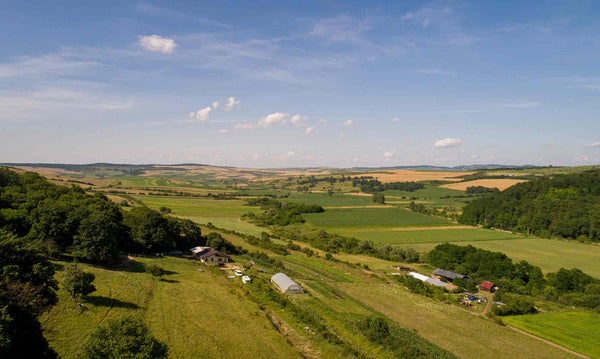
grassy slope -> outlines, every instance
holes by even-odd
[[[349,227],[356,228],[389,227],[416,226],[436,226],[455,225],[452,222],[444,218],[425,215],[398,208],[358,208],[356,209],[335,209],[327,210],[323,213],[312,213],[303,215],[308,222],[316,226],[327,228]]]
[[[468,313],[457,307],[444,304],[428,298],[410,293],[409,291],[396,285],[351,283],[336,283],[337,287],[399,323],[407,328],[414,329],[421,336],[456,354],[463,359],[496,358],[569,358],[574,357],[567,353],[537,340],[502,327],[492,322]]]
[[[508,324],[557,343],[578,352],[594,358],[600,358],[600,341],[597,339],[600,332],[600,314],[587,312],[565,312],[561,313],[552,313],[509,317],[502,319]]]
[[[149,207],[155,209],[165,206],[171,209],[173,215],[189,219],[202,224],[210,222],[217,226],[226,228],[254,235],[259,235],[264,230],[250,223],[240,220],[241,215],[248,212],[256,212],[260,210],[255,207],[246,206],[244,200],[218,200],[202,198],[171,197],[161,196],[131,196],[141,201]]]
[[[522,239],[472,242],[459,242],[454,244],[464,245],[469,244],[488,250],[504,252],[515,261],[526,260],[531,263],[541,267],[545,272],[558,270],[562,267],[567,268],[571,268],[576,267],[597,278],[600,278],[600,246],[566,241],[536,238],[526,238]],[[428,251],[436,245],[435,243],[425,243],[423,244],[415,244],[411,246],[420,251]]]
[[[166,281],[156,281],[148,273],[127,271],[114,271],[88,266],[84,266],[95,273],[98,291],[94,293],[87,312],[79,315],[63,288],[59,291],[60,301],[51,311],[42,316],[43,329],[53,348],[64,358],[75,358],[82,344],[99,324],[105,323],[107,319],[128,315],[134,315],[144,319],[156,337],[169,345],[171,357],[184,358],[230,357],[283,358],[298,357],[297,351],[282,338],[255,303],[249,301],[223,282],[228,280],[221,275],[214,275],[209,272],[197,272],[198,267],[194,262],[183,259],[165,258],[161,259],[140,259],[140,261],[155,263],[174,273],[165,277]],[[57,277],[62,278],[60,271]]]

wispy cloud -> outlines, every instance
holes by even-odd
[[[78,59],[74,58],[69,52],[62,52],[57,54],[49,54],[36,57],[28,56],[22,56],[14,58],[13,61],[0,64],[0,80],[14,77],[35,76],[58,75],[58,76],[80,74],[91,67],[101,65],[97,62]]]
[[[456,77],[456,73],[446,71],[441,69],[413,69],[415,70],[410,70],[417,73],[418,73],[430,75],[440,75],[447,76]]]
[[[347,120],[343,122],[343,125],[347,127],[353,126],[353,121],[351,120]]]
[[[523,102],[504,104],[503,107],[510,108],[518,108],[522,109],[538,107],[541,106],[541,103],[536,101],[525,101],[527,102]]]
[[[200,23],[206,25],[214,27],[214,26],[222,28],[230,28],[230,26],[221,22],[205,17],[200,17],[192,15],[179,11],[164,7],[160,7],[155,5],[143,2],[141,2],[134,5],[134,9],[138,12],[147,16],[166,17],[171,18],[177,20],[187,20]]]
[[[313,135],[315,131],[315,127],[313,126],[311,126],[307,128],[306,127],[305,134],[311,136],[309,135]]]
[[[350,42],[365,41],[362,35],[373,28],[374,19],[370,18],[359,19],[346,14],[342,14],[334,17],[321,19],[315,23],[309,35],[323,38],[329,41],[340,42]]]
[[[588,147],[592,147],[592,148],[596,147],[600,147],[600,141],[596,142],[594,142],[588,145]]]

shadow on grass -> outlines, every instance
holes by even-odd
[[[177,280],[167,279],[161,278],[160,280],[161,282],[172,283],[179,283],[179,281]]]
[[[134,303],[126,302],[117,299],[101,296],[85,296],[85,302],[91,304],[98,306],[113,307],[120,308],[133,309],[137,309],[140,307]]]

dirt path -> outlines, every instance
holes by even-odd
[[[581,358],[585,358],[589,359],[591,358],[580,353],[574,351],[561,345],[545,339],[525,331],[508,325],[504,324],[504,326],[512,330],[543,342],[566,352],[574,355]],[[474,312],[467,309],[461,308],[460,309],[473,315],[485,317],[486,314],[491,310],[493,301],[493,295],[490,293],[483,293],[483,296],[487,299],[485,311],[481,312]]]
[[[547,344],[557,348],[574,355],[581,358],[585,358],[590,359],[590,357],[574,351],[561,345],[545,339],[517,328],[513,327],[509,325],[505,325],[507,328],[525,335],[543,342]]]

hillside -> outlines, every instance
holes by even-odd
[[[529,182],[519,183],[502,192],[491,194],[479,199],[474,200],[465,207],[459,221],[465,224],[474,224],[531,234],[543,237],[558,237],[572,239],[577,239],[583,242],[591,241],[596,242],[600,241],[600,170],[592,170],[579,173],[543,177]]]

